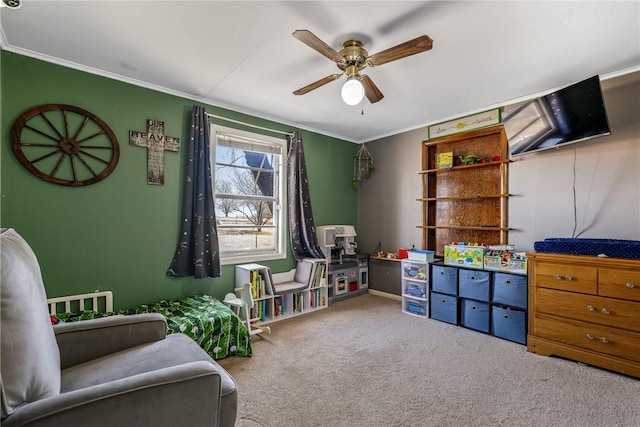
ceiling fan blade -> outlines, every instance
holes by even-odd
[[[369,77],[368,75],[361,75],[360,81],[363,84],[365,95],[372,104],[377,102],[381,100],[384,96],[382,93]]]
[[[329,59],[335,62],[343,61],[343,57],[334,49],[328,45],[308,30],[295,30],[292,35],[297,39],[304,43]]]
[[[308,85],[297,90],[292,93],[295,95],[302,95],[307,93],[339,78],[343,74],[332,74]]]
[[[416,38],[370,56],[367,61],[374,66],[378,66],[389,62],[397,60],[432,49],[433,41],[430,37],[423,35]]]

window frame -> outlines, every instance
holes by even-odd
[[[274,210],[273,217],[275,245],[275,249],[269,252],[259,251],[248,251],[243,254],[236,252],[226,253],[220,250],[221,265],[227,265],[283,259],[287,257],[287,207],[287,141],[285,137],[279,138],[211,123],[210,124],[210,160],[212,165],[211,172],[214,206],[218,195],[216,187],[216,150],[218,146],[218,141],[221,136],[235,140],[223,145],[228,147],[239,148],[244,144],[251,147],[262,146],[271,148],[271,152],[274,156],[273,172],[278,184],[273,187],[279,193],[274,196]],[[248,200],[257,196],[247,195]]]

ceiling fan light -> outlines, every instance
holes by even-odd
[[[342,88],[341,93],[342,98],[345,103],[352,106],[357,104],[361,102],[364,96],[364,88],[361,82],[356,78],[349,78],[345,83]]]

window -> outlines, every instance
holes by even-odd
[[[502,117],[510,147],[510,153],[515,154],[522,153],[529,150],[532,147],[540,146],[541,142],[548,136],[556,132],[558,128],[555,122],[554,116],[550,110],[550,106],[543,99],[535,99],[535,100],[513,105],[503,108],[503,112]]]
[[[214,185],[214,196],[221,260],[222,264],[229,264],[274,259],[282,259],[286,257],[285,237],[286,157],[286,140],[215,125],[211,125],[213,177]]]

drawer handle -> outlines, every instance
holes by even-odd
[[[631,282],[627,282],[626,285],[627,288],[632,289],[636,287],[636,285],[635,284]]]
[[[568,275],[562,276],[559,274],[555,274],[554,276],[556,280],[565,280],[569,281],[573,280],[572,276]]]
[[[603,314],[608,315],[610,314],[610,310],[606,308],[603,308],[601,311]]]
[[[595,309],[592,305],[589,305],[585,308],[587,308],[587,310],[592,312],[596,310]]]
[[[599,341],[603,343],[607,343],[609,342],[608,338],[604,337],[600,337],[599,340]],[[588,333],[586,334],[586,338],[590,340],[594,340],[595,338],[592,334]]]

